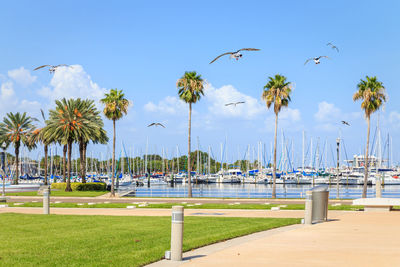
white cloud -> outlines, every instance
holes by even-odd
[[[31,101],[24,99],[17,105],[19,106],[19,110],[22,110],[23,112],[27,112],[28,114],[32,116],[36,116],[37,119],[42,119],[38,117],[37,116],[41,113],[39,112],[42,107],[42,104],[37,101]]]
[[[284,108],[279,115],[279,119],[284,120],[290,122],[297,122],[301,120],[301,117],[300,112],[298,109]]]
[[[354,120],[361,118],[362,114],[361,112],[353,112],[347,113],[343,112],[340,108],[336,107],[333,103],[329,103],[325,101],[323,101],[318,104],[318,111],[313,115],[318,124],[314,126],[316,129],[326,131],[336,131],[340,128],[342,120],[348,121],[351,125]]]
[[[104,95],[106,89],[102,88],[96,83],[92,81],[90,76],[86,73],[81,65],[73,65],[69,67],[59,67],[55,72],[50,82],[50,87],[43,87],[38,93],[52,101],[57,99],[64,98],[78,98],[78,97],[86,99],[88,98],[96,101],[96,104]]]
[[[210,104],[208,109],[213,115],[217,116],[242,118],[247,119],[252,119],[258,115],[266,111],[266,107],[259,101],[255,98],[248,95],[242,93],[235,88],[231,85],[226,85],[219,88],[214,88],[211,84],[205,85],[205,97],[206,101]],[[225,106],[226,103],[235,102],[239,101],[244,101],[244,104],[240,104],[236,106]]]
[[[6,114],[7,112],[14,111],[14,110],[18,104],[15,93],[14,89],[14,85],[11,81],[7,81],[7,82],[2,83],[0,87],[0,99],[1,103],[0,108],[0,115],[2,116]]]
[[[207,84],[204,90],[205,94],[201,102],[207,105],[208,107],[209,114],[203,114],[204,116],[211,115],[212,118],[219,117],[231,117],[247,119],[252,119],[263,112],[267,113],[267,110],[261,102],[252,97],[242,93],[231,85],[222,86],[221,88],[214,88],[211,84]],[[168,96],[157,103],[149,102],[143,106],[145,111],[152,112],[157,112],[175,115],[176,114],[187,114],[187,104],[182,101],[176,96]],[[225,106],[226,103],[232,102],[236,102],[238,101],[244,101],[244,104],[240,104],[235,107],[233,106]],[[194,110],[193,114],[197,114]]]
[[[15,95],[13,84],[11,81],[7,81],[7,82],[2,83],[0,89],[0,97],[2,101],[2,105],[9,104],[8,100],[9,101],[13,99]]]
[[[327,102],[325,101],[318,103],[318,109],[317,113],[314,114],[315,119],[320,122],[322,122],[331,121],[336,119],[340,116],[341,112],[339,108],[335,107],[335,105]]]
[[[2,83],[0,87],[0,100],[2,104],[0,106],[0,115],[3,116],[8,112],[28,112],[30,116],[38,116],[41,105],[38,101],[31,101],[24,99],[20,101],[16,95],[13,82],[9,80],[9,81]]]
[[[30,71],[24,68],[25,67],[21,67],[18,69],[16,69],[8,71],[8,76],[12,79],[17,83],[23,86],[23,87],[27,87],[36,81],[37,77],[38,76],[35,76],[31,75]]]
[[[144,105],[144,109],[149,112],[157,112],[175,115],[176,114],[182,114],[182,113],[186,114],[188,107],[187,109],[187,104],[185,103],[177,97],[169,96],[167,96],[162,100],[157,103],[159,104],[155,104],[152,102],[148,102],[148,103]]]
[[[289,131],[296,131],[298,130],[303,126],[300,124],[301,120],[301,113],[299,109],[293,109],[289,107],[285,107],[283,108],[282,108],[278,116],[278,128],[282,128]],[[273,132],[275,128],[275,114],[271,111],[270,111],[269,115],[265,120],[265,130],[268,132]]]

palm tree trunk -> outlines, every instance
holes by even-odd
[[[23,162],[21,157],[20,171],[20,175],[23,176]]]
[[[87,161],[86,156],[87,146],[87,142],[86,142],[84,143],[83,144],[83,178],[82,178],[86,183],[86,172],[87,174],[86,165],[86,159]]]
[[[84,161],[83,150],[84,150],[83,146],[83,142],[82,139],[79,143],[79,147],[80,161],[80,173],[82,181],[82,183],[86,183],[86,180],[84,174]]]
[[[65,191],[67,192],[71,192],[72,191],[70,179],[71,177],[71,163],[72,145],[72,141],[69,141],[68,144],[68,151],[67,168],[67,183]]]
[[[276,163],[277,145],[277,135],[278,117],[278,113],[276,113],[275,124],[274,144],[274,155],[273,172],[273,181],[272,194],[272,198],[276,198]]]
[[[15,157],[16,171],[14,179],[14,184],[16,185],[18,184],[19,174],[19,146],[17,143],[15,146]]]
[[[63,148],[63,182],[66,182],[67,178],[66,173],[66,159],[67,149],[67,145],[64,145]]]
[[[189,111],[188,130],[188,197],[191,198],[192,196],[191,177],[191,118],[192,106],[190,102],[189,104]]]
[[[48,183],[47,177],[48,175],[48,146],[46,145],[44,145],[44,184],[47,185]]]
[[[115,184],[115,154],[116,136],[116,122],[117,121],[113,120],[113,147],[112,164],[112,170],[111,187],[111,196],[114,197],[115,195],[114,182]]]
[[[363,189],[362,198],[366,198],[367,194],[367,190],[368,174],[368,161],[369,147],[370,129],[370,116],[367,116],[367,141],[366,146],[365,161],[364,166],[365,170],[364,175],[364,180]]]

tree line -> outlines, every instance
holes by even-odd
[[[105,130],[103,121],[100,115],[101,112],[96,108],[94,100],[77,98],[78,99],[67,99],[55,100],[55,108],[48,110],[48,116],[41,110],[42,118],[41,127],[37,127],[38,119],[30,116],[25,112],[7,113],[0,125],[0,142],[5,143],[7,147],[11,145],[14,149],[15,159],[15,174],[13,183],[18,185],[19,171],[19,154],[21,146],[25,146],[30,150],[36,148],[39,144],[43,145],[44,153],[44,183],[48,185],[48,149],[51,144],[58,144],[63,147],[62,168],[62,174],[67,184],[66,191],[72,191],[70,183],[72,167],[72,145],[78,145],[79,149],[79,168],[83,183],[86,183],[86,159],[87,145],[91,142],[95,144],[107,144],[109,139]],[[129,102],[124,96],[121,90],[111,89],[101,101],[105,106],[103,112],[106,117],[113,121],[114,131],[114,151],[115,149],[115,122],[127,113]],[[115,156],[112,161],[115,162]]]

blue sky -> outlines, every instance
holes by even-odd
[[[211,144],[214,154],[219,154],[219,145],[227,139],[228,160],[243,156],[247,145],[256,146],[258,141],[265,143],[268,151],[273,137],[273,115],[261,101],[260,96],[269,76],[281,73],[296,85],[289,108],[282,112],[279,129],[288,141],[293,140],[298,161],[301,154],[301,134],[305,129],[308,141],[312,137],[315,145],[317,138],[333,146],[340,128],[348,156],[360,152],[365,145],[366,125],[358,103],[353,103],[352,97],[360,78],[375,74],[386,86],[389,100],[380,115],[382,135],[391,134],[393,138],[393,155],[398,162],[397,148],[400,144],[396,139],[400,129],[399,84],[399,51],[400,1],[205,1],[92,1],[3,1],[1,7],[0,78],[1,98],[0,117],[8,111],[26,111],[39,118],[39,108],[50,109],[56,98],[78,96],[99,99],[104,91],[113,88],[123,89],[133,104],[127,117],[118,122],[118,139],[126,144],[127,148],[144,149],[148,137],[151,150],[160,152],[162,146],[170,152],[178,145],[183,154],[187,149],[187,107],[177,99],[176,81],[186,70],[196,70],[208,83],[205,97],[194,107],[193,124],[193,148],[197,147],[197,135],[204,150]],[[243,47],[260,48],[261,52],[247,52],[239,62],[224,57],[212,64],[207,64],[222,52],[235,50]],[[74,68],[61,70],[53,76],[44,70],[31,71],[41,64],[72,64]],[[318,65],[303,63],[308,57],[326,55],[332,57]],[[246,99],[246,104],[235,109],[224,107],[225,102]],[[147,128],[147,123],[159,121],[167,125],[166,129]],[[339,54],[325,45],[331,41],[340,48]],[[106,153],[106,146],[90,147],[93,151]],[[343,119],[349,121],[352,127],[342,127],[339,122]],[[377,116],[373,116],[372,133],[373,138]],[[111,131],[111,122],[106,122],[107,129]]]

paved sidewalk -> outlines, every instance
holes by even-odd
[[[300,224],[292,225],[255,233],[248,235],[240,237],[217,243],[213,244],[190,251],[183,253],[183,262],[167,260],[162,260],[145,266],[148,267],[177,267],[181,265],[194,259],[204,257],[213,253],[232,247],[256,240],[262,238],[299,228],[305,226]]]
[[[222,267],[247,266],[350,266],[400,266],[400,233],[399,229],[400,217],[400,212],[377,213],[373,212],[344,212],[340,213],[330,213],[330,217],[336,219],[329,222],[308,226],[299,227],[269,235],[262,236],[239,244],[207,252],[206,247],[191,252],[189,261],[176,264],[172,262],[161,261],[151,266],[182,266],[186,267],[195,266],[215,266]]]
[[[305,199],[234,199],[212,198],[141,198],[137,197],[133,198],[129,197],[118,197],[112,198],[102,195],[95,197],[71,197],[51,196],[51,201],[55,200],[65,202],[71,202],[75,203],[86,202],[92,202],[99,203],[107,201],[113,203],[129,203],[136,202],[159,203],[180,203],[184,202],[189,203],[212,203],[225,204],[234,203],[238,202],[242,204],[262,204],[266,203],[275,204],[304,204]],[[44,197],[40,196],[7,196],[8,202],[19,202],[42,201]],[[329,199],[330,204],[337,203],[351,205],[353,200],[344,200]]]

